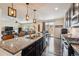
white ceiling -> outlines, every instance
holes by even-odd
[[[29,11],[30,21],[32,21],[33,17],[33,9],[34,9],[38,10],[36,11],[37,13],[36,14],[36,18],[39,20],[44,20],[42,21],[50,20],[62,17],[64,17],[64,16],[66,12],[70,6],[72,4],[68,3],[30,3],[29,6]],[[18,17],[20,21],[23,22],[25,21],[26,9],[27,11],[26,4],[24,3],[14,3],[14,8],[17,9],[17,19]],[[0,5],[3,9],[4,13],[6,10],[5,8],[12,5],[9,3],[1,3]],[[57,6],[58,10],[56,11],[55,9]]]

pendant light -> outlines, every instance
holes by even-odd
[[[16,9],[14,9],[13,4],[12,2],[11,6],[12,4],[12,7],[8,7],[8,16],[15,17],[16,17]]]
[[[29,3],[26,3],[27,7],[26,19],[28,21],[29,18],[28,13],[28,7]]]
[[[36,17],[35,19],[36,15],[36,9],[32,10],[34,11],[34,16],[33,23],[36,23]]]
[[[13,16],[14,12],[13,7],[13,3],[12,4],[12,8],[11,13]]]

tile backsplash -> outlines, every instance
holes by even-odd
[[[69,33],[73,34],[71,35],[74,36],[79,36],[79,28],[69,28]]]

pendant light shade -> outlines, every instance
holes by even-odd
[[[12,7],[8,7],[8,16],[15,17],[16,17],[16,9],[14,9],[13,4],[12,2],[11,6],[12,4]]]
[[[26,21],[27,19],[28,21],[29,17],[26,13]]]
[[[29,3],[26,3],[27,7],[26,19],[28,21],[29,20],[28,11],[28,7]]]
[[[36,23],[36,17],[35,19],[36,15],[36,9],[32,10],[34,11],[34,16],[33,23]]]

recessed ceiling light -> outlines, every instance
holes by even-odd
[[[57,6],[55,9],[56,10],[58,10]]]

